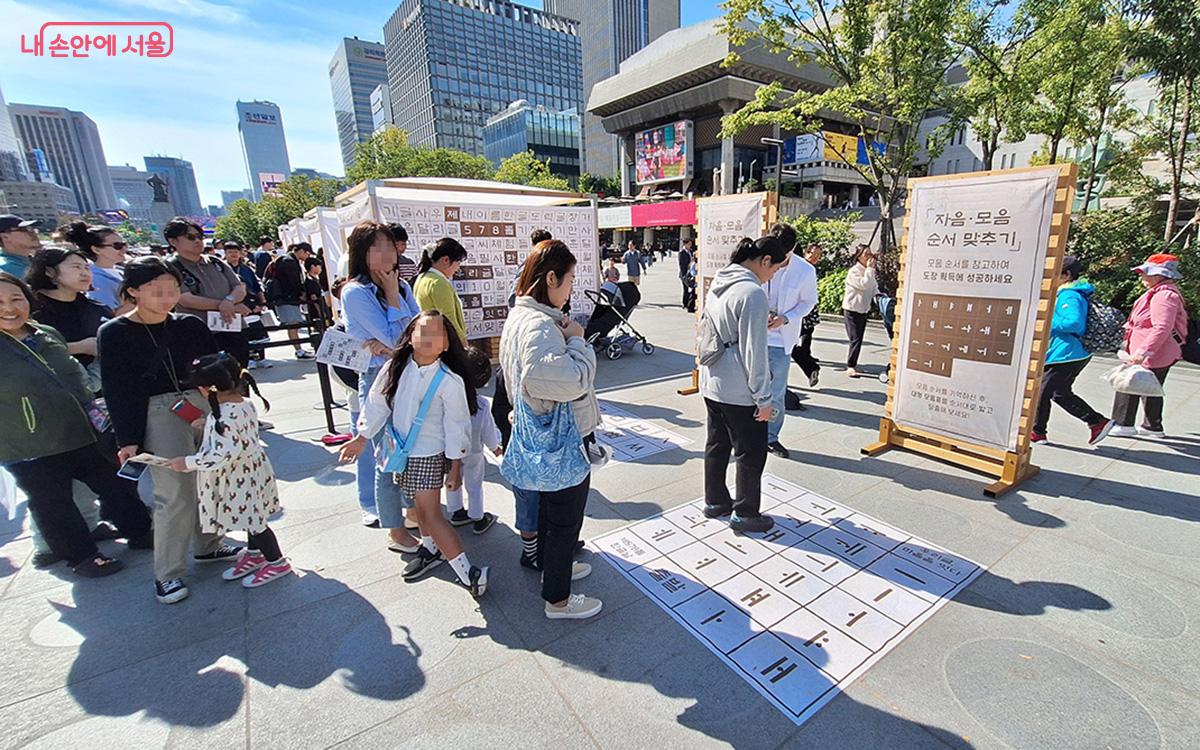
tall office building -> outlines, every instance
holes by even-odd
[[[204,208],[200,198],[192,164],[188,161],[178,158],[163,156],[146,156],[144,160],[146,171],[159,175],[166,183],[169,201],[177,215],[197,217],[204,216]]]
[[[544,8],[548,12],[577,20],[584,31],[582,37],[582,71],[585,103],[595,83],[616,74],[620,63],[668,31],[680,28],[680,0],[544,0]],[[598,176],[615,176],[619,170],[619,139],[604,130],[599,117],[585,112],[583,119],[583,169]]]
[[[16,135],[2,91],[0,91],[0,180],[7,181],[25,181],[31,179],[23,149]]]
[[[453,148],[476,154],[483,154],[483,129],[487,119],[518,99],[532,100],[554,111],[582,110],[580,25],[575,21],[503,0],[404,0],[384,26],[385,46],[394,126],[406,131],[412,144]]]
[[[237,190],[224,190],[220,191],[223,208],[228,211],[234,202],[243,199],[253,201],[254,199],[253,191],[249,189],[239,189]]]
[[[150,171],[142,171],[130,165],[118,166],[109,165],[108,169],[117,200],[117,208],[125,210],[134,224],[148,228],[153,221],[152,208],[154,193],[149,181],[152,175]]]
[[[40,152],[41,156],[34,154],[39,163],[39,173],[45,174],[44,166],[54,175],[54,181],[68,188],[74,193],[77,211],[83,213],[116,208],[116,201],[97,125],[86,114],[64,108],[11,103],[8,107],[14,127],[27,153]]]
[[[372,92],[370,98],[372,117],[372,134],[377,133],[392,125],[393,119],[389,86],[385,83],[376,87]]]
[[[357,143],[368,140],[374,131],[371,100],[372,90],[381,85],[387,86],[387,72],[384,48],[382,44],[364,41],[354,38],[344,38],[338,47],[329,65],[329,75],[339,139],[344,167],[348,170],[354,160]]]
[[[580,117],[576,111],[554,112],[540,106],[536,107],[523,100],[518,100],[505,110],[489,119],[484,127],[484,156],[498,167],[503,159],[519,153],[532,152],[538,160],[547,162],[551,173],[566,178],[576,185],[580,172]]]
[[[271,102],[263,101],[244,102],[239,100],[236,104],[238,119],[238,127],[243,149],[244,162],[254,199],[259,200],[278,183],[286,179],[291,172],[281,114],[278,106]]]

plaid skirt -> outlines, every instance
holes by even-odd
[[[421,491],[437,490],[443,486],[450,465],[443,454],[438,454],[434,456],[416,457],[409,456],[404,472],[397,474],[393,474],[393,482],[400,487],[403,493],[410,497]]]

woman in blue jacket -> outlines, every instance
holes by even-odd
[[[1044,444],[1048,442],[1046,432],[1052,401],[1088,425],[1091,431],[1089,445],[1095,445],[1106,437],[1114,423],[1100,414],[1081,397],[1073,392],[1073,383],[1090,361],[1091,355],[1082,342],[1086,332],[1090,298],[1094,291],[1094,286],[1082,278],[1082,263],[1072,256],[1065,256],[1051,327],[1051,340],[1048,348],[1036,418],[1031,436],[1032,443]]]

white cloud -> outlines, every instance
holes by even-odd
[[[181,17],[201,19],[218,23],[233,24],[244,21],[247,17],[237,8],[204,0],[107,0],[113,5],[122,7],[142,9],[153,12],[154,17],[145,20]]]

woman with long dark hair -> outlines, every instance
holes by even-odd
[[[26,279],[32,290],[38,294],[38,304],[33,316],[36,320],[57,330],[67,342],[68,350],[86,370],[90,390],[95,392],[100,390],[97,337],[100,326],[115,315],[112,310],[88,298],[85,294],[91,287],[93,276],[87,257],[82,250],[47,247],[39,250],[33,255],[31,267]]]
[[[463,307],[451,280],[467,257],[467,250],[454,238],[444,237],[436,242],[432,249],[424,248],[413,288],[421,310],[437,310],[450,321],[463,343],[467,342],[467,330]]]

